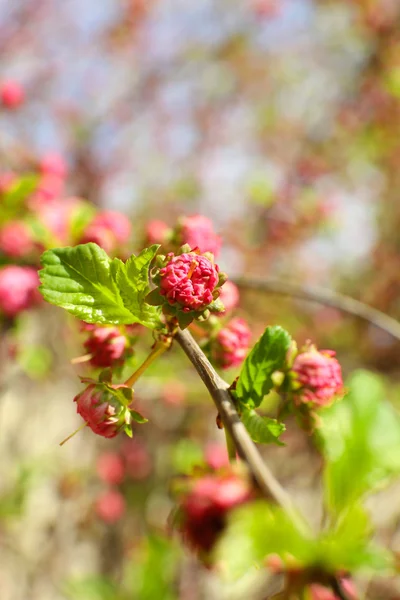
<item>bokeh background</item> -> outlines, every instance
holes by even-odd
[[[0,0],[0,85],[12,81],[21,85],[24,97],[16,108],[3,103],[0,112],[0,177],[33,174],[43,156],[56,153],[64,158],[68,170],[57,192],[59,199],[79,196],[99,207],[122,211],[133,220],[132,252],[142,247],[146,222],[157,217],[172,226],[180,215],[203,214],[211,218],[224,240],[219,265],[233,277],[271,278],[343,292],[400,319],[400,200],[400,3],[394,0],[15,0]],[[202,570],[169,533],[168,517],[174,505],[169,490],[171,478],[202,459],[204,449],[217,454],[224,435],[216,429],[214,411],[196,376],[176,348],[158,363],[136,389],[149,420],[132,443],[97,439],[85,430],[61,448],[57,444],[80,424],[71,400],[81,388],[77,376],[83,370],[69,361],[83,352],[78,326],[60,310],[43,305],[20,315],[11,325],[5,318],[1,345],[0,452],[0,594],[1,600],[89,600],[243,598],[243,591]],[[398,405],[399,344],[392,336],[361,320],[311,302],[243,289],[238,314],[250,320],[255,339],[267,324],[283,324],[301,344],[311,337],[321,347],[336,348],[345,373],[366,366],[386,378],[388,398]],[[320,460],[305,435],[288,425],[286,449],[266,449],[271,465],[305,511],[314,516],[319,490]],[[400,544],[396,528],[400,514],[395,487],[376,509],[387,543]],[[395,580],[370,584],[370,598],[400,598],[400,588]],[[134,360],[140,361],[152,341],[143,334]],[[254,582],[254,597],[262,598],[262,583]],[[118,477],[118,456],[124,461],[125,475]],[[117,490],[118,499],[106,495]]]

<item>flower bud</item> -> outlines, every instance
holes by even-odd
[[[122,494],[117,490],[109,490],[98,497],[95,507],[97,515],[106,523],[115,523],[123,516],[126,506],[125,500]]]
[[[84,342],[84,346],[88,353],[92,355],[90,360],[90,364],[95,367],[99,367],[103,368],[122,364],[127,346],[127,338],[120,331],[117,327],[109,327],[95,326],[89,333],[88,339]]]
[[[251,338],[251,332],[245,320],[241,318],[234,318],[224,327],[219,331],[216,338],[212,343],[212,356],[218,366],[224,369],[237,366],[241,364],[245,358],[248,352]]]
[[[177,305],[187,311],[193,310],[200,311],[206,308],[214,300],[213,293],[219,281],[218,272],[218,266],[213,264],[208,258],[191,252],[175,256],[171,256],[166,266],[161,269],[159,273],[160,279],[160,293],[170,305]]]
[[[93,383],[87,386],[83,391],[73,399],[77,404],[77,411],[86,422],[93,432],[104,437],[109,438],[114,437],[130,423],[131,419],[129,409],[119,401],[111,391],[103,388]],[[116,389],[124,386],[110,386],[111,388]]]
[[[40,296],[38,290],[39,280],[37,272],[34,268],[25,266],[8,265],[0,269],[0,310],[10,317],[15,316],[22,311],[27,309],[40,300]]]
[[[306,403],[316,406],[329,406],[337,396],[344,394],[341,366],[335,357],[335,352],[331,350],[326,350],[318,351],[315,346],[309,345],[304,352],[299,353],[295,359],[291,371],[294,376],[293,394],[297,403]]]
[[[232,282],[228,280],[223,285],[221,288],[221,292],[219,298],[223,305],[225,309],[223,313],[229,312],[236,308],[239,303],[239,291],[237,286]]]
[[[146,242],[151,245],[152,244],[163,244],[166,240],[170,231],[171,231],[168,225],[164,222],[160,220],[152,220],[147,223],[145,232]]]
[[[23,257],[31,253],[35,247],[30,230],[22,221],[9,221],[0,231],[0,250],[9,257],[18,258]]]
[[[250,500],[252,496],[252,492],[249,482],[244,478],[232,472],[227,474],[209,475],[202,477],[194,482],[189,492],[181,503],[181,530],[185,539],[194,550],[207,553],[211,551],[216,541],[224,529],[228,513],[234,508]]]
[[[188,244],[191,249],[198,248],[201,253],[210,252],[215,256],[218,255],[221,245],[221,238],[214,231],[212,221],[205,216],[199,215],[190,216],[182,218],[178,227],[176,235],[178,245]]]
[[[105,482],[105,483],[117,485],[123,481],[125,474],[125,466],[122,458],[117,452],[109,452],[101,454],[97,461],[96,468],[99,478]]]
[[[12,109],[16,109],[23,103],[25,99],[25,95],[23,87],[16,81],[12,80],[4,80],[0,85],[0,99],[2,104],[5,108]]]

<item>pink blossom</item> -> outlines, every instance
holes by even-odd
[[[218,255],[222,241],[220,237],[214,231],[212,221],[205,216],[198,215],[182,218],[178,234],[181,245],[188,244],[192,250],[198,248],[203,253],[210,252],[216,256]]]
[[[0,85],[0,99],[2,104],[5,108],[12,109],[16,109],[24,102],[25,98],[25,93],[23,87],[17,81],[13,80],[4,80]]]
[[[0,250],[5,254],[11,257],[18,258],[28,255],[34,250],[35,245],[29,228],[22,221],[9,221],[0,231]]]
[[[168,405],[173,405],[178,406],[184,404],[186,398],[187,392],[187,388],[184,382],[177,379],[175,379],[166,382],[163,386],[161,393],[162,400]]]
[[[213,264],[207,257],[193,253],[187,253],[172,257],[167,265],[160,270],[160,292],[171,305],[177,304],[187,310],[201,310],[207,307],[213,300],[212,294],[218,283],[219,278],[218,273],[218,266]]]
[[[37,272],[34,268],[25,266],[8,265],[0,269],[0,308],[6,315],[11,317],[16,315],[22,311],[27,309],[40,300],[40,296],[38,292],[39,279]]]
[[[117,327],[104,327],[98,326],[91,331],[88,339],[84,342],[84,346],[88,353],[92,355],[90,362],[91,365],[97,367],[107,367],[122,363],[127,344],[127,340]]]
[[[248,501],[252,496],[251,490],[247,481],[232,473],[227,475],[209,475],[195,481],[192,488],[182,502],[182,532],[186,540],[194,549],[206,552],[210,551],[225,527],[227,514],[234,508]]]
[[[50,174],[46,174],[41,177],[35,191],[32,195],[28,202],[29,208],[34,211],[62,196],[64,189],[64,181],[58,177]]]
[[[94,218],[91,225],[97,228],[103,228],[112,233],[119,245],[120,244],[124,244],[128,242],[131,234],[131,229],[132,229],[130,220],[122,213],[115,211],[101,211]]]
[[[232,282],[228,280],[223,285],[221,288],[221,292],[219,298],[222,302],[225,308],[224,314],[236,308],[239,302],[239,290],[237,286]]]
[[[42,157],[39,163],[39,169],[43,175],[48,176],[48,175],[63,179],[67,176],[67,165],[65,159],[59,154],[54,152],[50,152]]]
[[[77,411],[86,422],[93,432],[104,437],[109,438],[115,437],[122,429],[126,422],[126,410],[117,403],[111,394],[97,388],[95,384],[89,384],[83,391],[73,399],[77,404]]]
[[[101,454],[97,461],[96,468],[98,475],[105,483],[118,485],[123,481],[125,473],[125,466],[122,458],[117,452],[108,452]]]
[[[332,403],[335,397],[343,393],[343,384],[341,367],[335,356],[335,352],[331,350],[324,350],[318,351],[314,346],[310,346],[307,350],[297,355],[293,364],[292,371],[295,375],[295,381],[300,385],[299,389],[294,391],[295,397],[297,402],[309,403],[318,406],[326,406]]]
[[[111,489],[99,496],[96,502],[95,507],[97,515],[106,523],[116,523],[123,515],[125,513],[126,507],[125,499],[119,491]]]
[[[116,244],[115,237],[111,231],[103,227],[97,226],[91,223],[86,229],[80,241],[82,244],[91,242],[95,243],[102,248],[108,253],[112,253],[115,248]]]
[[[212,355],[219,367],[226,368],[234,367],[241,364],[245,358],[249,349],[251,337],[251,332],[245,320],[237,317],[233,319],[224,327],[218,333],[212,349]]]
[[[164,243],[168,233],[170,230],[169,226],[164,222],[160,220],[152,220],[147,223],[146,228],[146,240],[148,244],[160,244]]]

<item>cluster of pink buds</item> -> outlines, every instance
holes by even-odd
[[[118,393],[124,394],[124,389],[127,397],[132,393],[131,388],[123,385],[110,385],[90,383],[83,391],[74,398],[77,405],[77,411],[95,434],[108,438],[114,437],[120,432],[130,428],[132,420],[131,412],[129,408],[129,403],[122,400]]]
[[[127,243],[131,235],[131,225],[130,221],[124,214],[114,211],[103,211],[96,215],[86,228],[80,241],[82,243],[94,242],[104,249],[107,253],[111,253],[115,252]]]
[[[220,294],[220,288],[226,278],[225,274],[219,272],[219,267],[214,263],[212,254],[203,255],[190,249],[178,255],[171,253],[166,256],[157,256],[157,266],[153,274],[153,282],[158,286],[146,297],[149,303],[162,306],[165,314],[177,317],[181,327],[186,326],[195,318],[206,318],[210,312],[221,312],[223,308],[222,304],[216,301]]]
[[[9,265],[0,269],[0,310],[9,317],[13,317],[21,312],[30,308],[42,299],[38,291],[39,280],[36,269],[26,266]]]
[[[180,505],[180,529],[185,540],[195,551],[206,557],[225,528],[228,514],[231,510],[247,502],[253,498],[253,493],[250,484],[245,477],[228,469],[224,472],[206,475],[194,481],[189,491],[182,499]]]
[[[248,353],[251,339],[251,332],[245,320],[241,318],[237,317],[231,320],[228,324],[218,331],[216,338],[211,341],[211,353],[214,360],[217,365],[224,369],[238,366],[241,364]]]
[[[308,344],[304,351],[298,354],[294,360],[291,372],[293,378],[292,389],[294,399],[297,404],[305,403],[313,407],[321,407],[330,405],[336,397],[343,395],[344,391],[341,368],[340,364],[335,357],[335,352],[331,350],[324,350],[318,351],[315,346]]]
[[[104,326],[98,325],[92,326],[85,324],[82,327],[88,331],[88,337],[83,344],[88,354],[89,362],[92,366],[103,368],[121,365],[131,350],[127,336],[121,332],[120,328],[113,326]]]

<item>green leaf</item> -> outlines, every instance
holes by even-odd
[[[392,475],[400,474],[400,419],[393,408],[385,399],[385,390],[380,377],[366,371],[357,371],[348,383],[351,392],[342,400],[320,413],[321,425],[318,431],[322,439],[323,449],[326,459],[325,478],[327,490],[327,504],[332,511],[338,513],[343,508],[356,501],[363,495],[386,483]]]
[[[367,516],[360,506],[353,507],[345,513],[335,527],[317,537],[297,529],[284,510],[261,500],[232,511],[226,531],[216,547],[216,561],[224,566],[224,571],[230,579],[239,578],[247,573],[252,569],[261,567],[269,555],[278,555],[287,568],[316,568],[330,574],[343,570],[348,571],[360,569],[382,573],[383,569],[389,573],[393,566],[393,559],[390,553],[370,543],[370,524]]]
[[[130,409],[130,414],[134,421],[140,424],[143,424],[148,422],[148,419],[144,417],[138,412],[132,409]]]
[[[103,249],[93,243],[89,243],[72,247],[59,248],[47,251],[42,256],[43,269],[39,272],[41,283],[40,290],[45,300],[66,310],[75,316],[89,323],[112,324],[125,324],[140,323],[151,328],[160,326],[159,310],[146,304],[144,298],[148,290],[148,268],[157,248],[153,246],[127,261],[126,265],[118,259],[111,260]]]
[[[241,419],[252,439],[255,443],[265,444],[274,443],[280,445],[284,445],[279,441],[279,437],[286,429],[284,424],[279,422],[275,419],[260,416],[253,410],[244,410],[241,416]]]
[[[119,259],[114,259],[113,266],[116,281],[125,307],[129,309],[131,313],[135,315],[140,323],[150,328],[159,328],[162,324],[160,318],[160,310],[146,302],[146,297],[150,291],[149,280],[149,273],[150,265],[160,246],[158,245],[153,245],[145,249],[136,257],[132,256],[127,260],[125,264]]]
[[[284,511],[264,501],[260,500],[234,510],[230,515],[228,528],[218,544],[216,550],[216,561],[224,565],[224,570],[230,579],[241,577],[253,568],[258,568],[269,554],[277,554],[285,562],[289,555],[302,565],[308,565],[313,564],[316,554],[316,542],[311,536],[307,536],[298,530]]]
[[[282,328],[278,326],[268,327],[253,348],[243,364],[236,386],[235,395],[242,405],[252,408],[258,407],[261,403],[263,398],[273,387],[272,374],[276,371],[281,369],[285,366],[286,355],[290,347],[291,341],[290,335]]]

